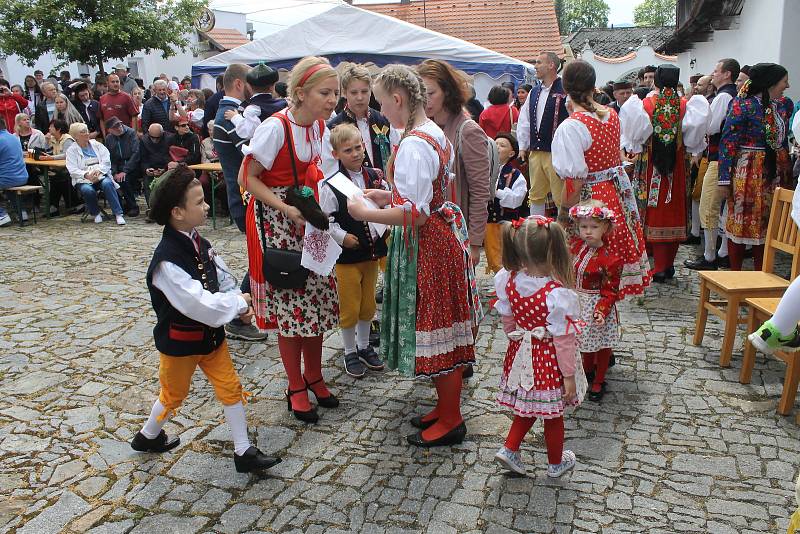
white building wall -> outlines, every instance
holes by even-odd
[[[197,33],[193,31],[188,34],[190,43],[185,51],[178,50],[177,54],[167,59],[162,58],[160,52],[153,52],[147,55],[143,52],[137,53],[123,60],[111,59],[105,62],[104,67],[105,72],[111,72],[116,64],[121,63],[129,65],[136,76],[143,79],[146,85],[162,72],[171,77],[176,76],[180,79],[191,74],[191,65],[208,55],[194,55],[191,46],[198,43]],[[31,74],[36,70],[42,70],[46,77],[58,62],[53,55],[48,53],[37,60],[33,67],[28,67],[15,55],[0,58],[0,70],[3,76],[13,84],[23,84],[25,75]],[[247,25],[245,14],[213,10],[216,22],[216,27],[235,29],[246,35]],[[89,72],[93,80],[98,69],[94,67],[81,66],[73,62],[57,70],[69,70],[73,77],[78,77],[81,72]]]
[[[601,87],[608,81],[616,80],[633,70],[637,71],[647,65],[676,64],[676,62],[657,57],[655,51],[650,45],[642,46],[635,50],[636,56],[628,61],[617,63],[611,63],[598,59],[590,48],[586,47],[578,54],[577,58],[588,62],[594,67],[596,75],[596,82],[597,86]]]
[[[797,52],[800,48],[800,3],[796,0],[746,0],[738,20],[729,30],[715,30],[709,41],[695,43],[689,51],[679,54],[678,64],[681,69],[681,79],[687,84],[689,76],[698,73],[710,75],[719,59],[729,57],[737,59],[741,65],[763,62],[773,62],[782,64],[788,69],[790,82],[794,76],[798,84],[785,93],[796,100],[800,95],[800,56]]]

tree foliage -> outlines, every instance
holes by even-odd
[[[153,1],[125,0],[3,0],[0,4],[0,51],[6,54],[16,54],[30,66],[45,53],[50,52],[64,64],[73,61],[102,67],[104,60],[122,59],[142,49],[145,53],[158,52],[165,58],[176,54],[176,48],[183,50],[189,45],[186,33],[192,30],[194,22],[207,4],[207,0],[157,0]]]
[[[583,27],[604,28],[608,26],[608,16],[610,9],[607,3],[603,0],[563,0],[563,28],[562,25],[562,19],[559,19],[560,28],[560,32],[564,34],[576,31]]]
[[[638,26],[671,26],[675,24],[676,16],[676,0],[645,0],[634,8],[634,23]]]

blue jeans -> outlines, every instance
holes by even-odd
[[[86,205],[88,213],[92,216],[96,216],[100,212],[97,194],[99,190],[103,191],[106,199],[110,206],[114,215],[122,215],[123,211],[115,188],[113,179],[106,176],[98,182],[94,184],[89,184],[83,183],[78,186],[79,191]]]

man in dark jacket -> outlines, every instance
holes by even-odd
[[[223,75],[218,75],[216,78],[216,91],[212,96],[207,99],[205,104],[202,128],[202,132],[203,138],[208,137],[211,135],[208,129],[208,123],[215,119],[219,105],[220,100],[225,96],[223,81]]]
[[[169,152],[169,147],[172,142],[172,135],[164,131],[160,123],[151,124],[146,135],[142,137],[139,148],[138,167],[145,181],[145,197],[149,204],[149,199],[150,185],[153,179],[159,176],[165,172],[171,159]]]
[[[139,161],[139,139],[136,131],[125,125],[118,118],[114,117],[105,122],[106,134],[105,144],[109,151],[111,162],[111,172],[114,180],[119,184],[125,203],[125,215],[135,217],[139,215],[139,209],[136,201],[135,194],[138,189],[140,176]]]
[[[174,132],[174,128],[170,124],[169,117],[170,101],[168,97],[167,82],[159,79],[154,82],[153,87],[153,96],[143,104],[141,117],[142,131],[147,131],[150,125],[156,123],[160,124],[166,132]]]

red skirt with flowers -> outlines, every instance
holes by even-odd
[[[280,335],[288,337],[311,337],[320,335],[337,326],[339,313],[337,292],[334,272],[327,276],[320,276],[310,272],[304,289],[282,289],[265,282],[262,269],[263,248],[259,224],[263,224],[266,246],[297,251],[302,249],[303,230],[277,210],[263,205],[264,220],[260,221],[254,201],[251,197],[246,210],[246,230],[252,300],[258,327],[264,329],[271,323],[276,323]],[[285,195],[287,187],[273,187],[272,191],[282,199]]]

